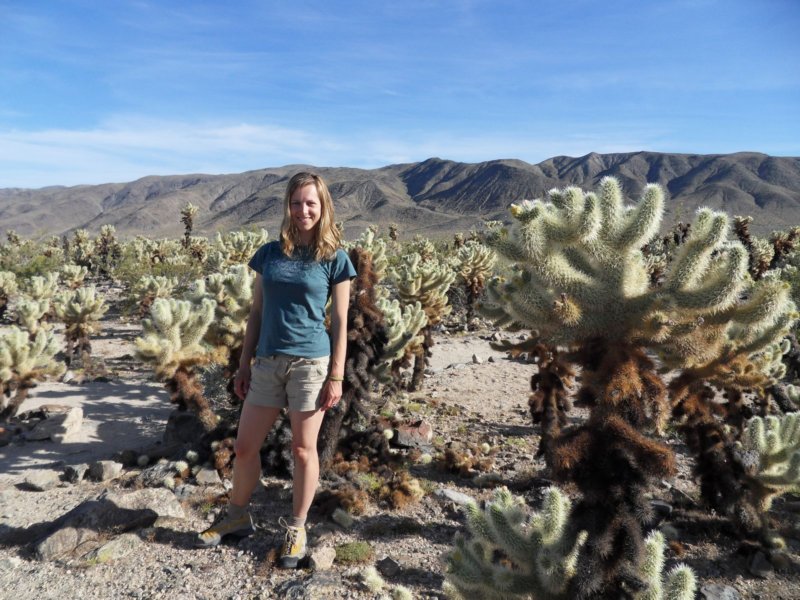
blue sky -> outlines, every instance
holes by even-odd
[[[0,0],[0,188],[128,181],[150,174],[229,173],[294,163],[368,168],[437,157],[469,162],[514,157],[534,163],[556,155],[580,156],[590,152],[652,151],[698,153],[757,151],[780,156],[800,156],[800,0],[595,0],[329,1],[198,1]]]

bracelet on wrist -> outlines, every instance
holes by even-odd
[[[329,381],[339,382],[343,382],[344,381],[344,377],[342,376],[336,377],[338,376],[329,375],[328,378]]]

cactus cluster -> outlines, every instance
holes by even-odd
[[[76,289],[70,292],[62,293],[56,296],[53,306],[55,314],[65,325],[66,352],[68,361],[81,356],[87,362],[91,354],[91,345],[90,336],[100,332],[100,320],[109,308],[103,297],[98,295],[95,285]]]

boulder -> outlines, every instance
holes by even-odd
[[[195,479],[198,485],[220,485],[222,481],[218,473],[215,469],[204,467],[195,475]]]
[[[86,558],[98,562],[102,563],[123,558],[129,554],[142,544],[141,538],[136,533],[125,533],[89,553]]]
[[[410,448],[424,448],[430,446],[433,438],[433,430],[429,422],[422,420],[409,425],[402,425],[398,426],[394,440],[398,446]]]
[[[45,537],[36,544],[36,555],[41,560],[52,560],[74,553],[79,553],[80,547],[99,538],[149,526],[162,517],[185,519],[184,511],[176,498],[168,489],[143,489],[130,492],[105,492],[93,499],[86,501],[53,522]]]
[[[332,598],[343,598],[342,591],[348,588],[341,577],[332,571],[318,571],[309,576],[286,581],[275,588],[275,597],[285,600],[328,600]]]
[[[738,591],[734,587],[718,584],[706,584],[701,587],[700,592],[700,598],[703,600],[740,600],[741,597]]]
[[[101,460],[91,464],[89,468],[89,477],[94,480],[102,482],[116,478],[122,473],[123,465],[115,461]]]
[[[83,480],[89,469],[89,465],[82,462],[81,464],[69,465],[65,468],[62,476],[63,480],[72,483],[77,483]]]
[[[28,490],[42,492],[52,489],[59,485],[60,481],[60,476],[58,472],[50,470],[36,470],[28,473],[25,477],[22,483],[22,487]]]
[[[37,441],[49,439],[57,443],[73,441],[79,434],[83,423],[83,410],[79,407],[70,407],[58,405],[45,405],[39,409],[44,417],[25,436],[28,441]]]
[[[310,555],[309,565],[313,571],[324,571],[332,568],[336,555],[335,548],[329,545],[325,545],[319,547],[313,548]]]

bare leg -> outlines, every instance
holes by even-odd
[[[258,406],[245,402],[241,413],[236,441],[234,447],[235,454],[233,480],[233,486],[230,496],[230,503],[239,506],[246,506],[259,479],[261,469],[260,450],[266,436],[273,427],[281,412],[281,408],[275,408]]]
[[[293,497],[293,516],[305,518],[313,500],[318,483],[319,475],[319,460],[317,450],[317,440],[319,432],[325,413],[320,410],[303,412],[291,411],[289,413],[293,437],[292,446],[294,462]]]

